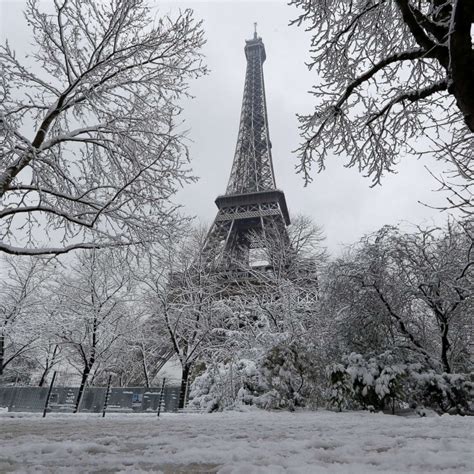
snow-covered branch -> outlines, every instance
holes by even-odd
[[[178,119],[181,109],[178,103],[180,96],[187,94],[188,81],[205,73],[199,50],[204,42],[201,24],[195,21],[190,10],[183,11],[174,18],[164,16],[154,21],[144,0],[123,0],[96,3],[92,0],[55,1],[55,14],[43,14],[37,0],[28,0],[26,13],[34,34],[36,49],[32,55],[38,69],[34,72],[17,57],[8,43],[0,47],[0,58],[3,64],[0,80],[1,101],[0,114],[4,136],[4,152],[0,169],[0,194],[4,211],[0,231],[2,243],[0,251],[19,254],[41,254],[44,243],[38,236],[53,229],[59,234],[56,243],[42,253],[63,253],[76,248],[95,248],[109,245],[152,242],[183,220],[171,200],[179,186],[195,179],[190,173],[184,135],[180,130]],[[22,250],[20,229],[25,229],[30,245]],[[30,139],[25,136],[23,128],[34,123]],[[33,214],[46,208],[50,216],[38,218]]]
[[[471,26],[474,22],[474,4],[467,0],[443,0],[350,1],[338,0],[318,1],[292,0],[291,4],[301,9],[300,15],[291,23],[305,26],[312,34],[309,68],[318,71],[317,83],[310,92],[317,101],[314,112],[299,117],[302,143],[298,150],[299,156],[298,171],[302,173],[307,184],[312,178],[312,166],[316,165],[318,171],[323,171],[328,154],[347,156],[347,166],[355,166],[372,178],[373,185],[379,184],[386,173],[394,171],[400,155],[409,154],[420,156],[428,154],[447,162],[447,173],[457,174],[461,181],[465,179],[472,180],[474,156],[474,95],[471,90],[474,79],[474,51],[472,47]],[[459,202],[463,208],[473,205]]]

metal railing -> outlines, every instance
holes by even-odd
[[[160,387],[86,387],[80,401],[78,411],[99,413],[112,412],[132,413],[137,412],[176,412],[178,408],[180,386],[166,386],[164,382]],[[51,412],[73,413],[76,407],[79,390],[78,386],[57,386],[53,384],[48,387],[17,386],[7,387],[0,387],[0,408],[6,408],[12,412],[41,412],[45,414]]]

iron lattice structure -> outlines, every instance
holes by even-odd
[[[245,50],[247,64],[241,114],[236,149],[230,176],[225,195],[218,196],[215,202],[219,210],[207,237],[203,250],[209,264],[220,271],[243,269],[251,264],[251,251],[254,244],[256,235],[266,236],[277,233],[281,239],[289,243],[286,227],[290,221],[284,193],[276,188],[269,134],[263,70],[263,64],[266,58],[265,48],[261,38],[255,33],[253,39],[246,41]],[[271,267],[271,262],[266,261],[266,265]]]

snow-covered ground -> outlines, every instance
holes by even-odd
[[[35,414],[18,414],[0,413],[0,472],[99,472],[232,473],[344,473],[419,472],[474,473],[473,436],[474,418],[451,416],[415,418],[366,413],[298,412],[294,413],[251,411],[213,414],[164,414],[159,419],[151,414],[110,414],[103,420],[98,414],[61,415],[50,414],[44,419]]]

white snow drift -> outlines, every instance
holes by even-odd
[[[95,414],[66,415],[50,414],[45,420],[34,414],[18,414],[0,413],[0,472],[102,472],[169,472],[270,473],[351,473],[424,472],[465,473],[474,471],[473,438],[474,420],[469,417],[451,416],[411,418],[361,412],[354,413],[312,412],[267,412],[254,410],[246,412],[232,412],[213,414],[165,414],[159,418],[151,414],[109,414],[104,420]]]

